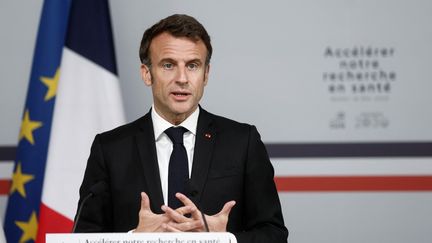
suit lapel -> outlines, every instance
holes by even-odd
[[[217,135],[214,126],[212,126],[212,119],[210,114],[201,108],[197,126],[196,139],[195,143],[193,163],[192,168],[192,173],[190,181],[191,193],[191,199],[195,202],[200,202],[201,196],[204,190],[205,183],[207,180],[208,173],[210,166],[215,140]]]
[[[161,213],[160,206],[164,204],[163,201],[163,196],[161,186],[160,176],[158,164],[157,157],[154,134],[152,121],[150,112],[144,116],[140,125],[140,132],[136,136],[136,140],[141,162],[143,166],[144,177],[145,179],[148,191],[148,194],[153,212],[157,212]]]

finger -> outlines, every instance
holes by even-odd
[[[178,212],[178,213],[183,215],[190,214],[194,213],[197,209],[195,206],[185,206],[178,208],[174,211]]]
[[[182,215],[190,214],[196,211],[198,209],[194,206],[183,206],[176,209],[175,210],[165,205],[164,205],[160,208],[165,212],[169,210],[172,210]]]
[[[232,208],[235,206],[236,202],[234,201],[230,201],[226,203],[225,203],[224,207],[222,209],[218,214],[219,215],[224,215],[228,216]]]
[[[178,223],[182,223],[184,222],[191,221],[191,219],[186,217],[182,214],[177,211],[178,210],[173,210],[173,209],[165,205],[164,204],[161,208],[170,219]],[[183,211],[187,212],[186,207],[189,208],[190,208],[189,206],[185,206],[183,210]]]
[[[185,222],[183,223],[169,222],[167,225],[178,230],[182,232],[193,231],[197,231],[202,229],[203,225],[202,221],[200,220],[194,220],[192,221]]]
[[[192,200],[191,200],[183,194],[181,193],[176,193],[176,197],[186,206],[193,206],[197,207],[196,206],[193,202]]]
[[[181,193],[176,193],[176,196],[185,206],[189,206],[194,208],[192,212],[191,213],[193,218],[197,219],[199,218],[201,214],[200,212],[192,200],[191,200],[183,194]]]
[[[162,226],[164,230],[162,231],[169,232],[183,232],[178,229],[168,224],[163,224]]]
[[[145,192],[141,192],[141,210],[149,210],[150,212],[150,202],[149,198]]]

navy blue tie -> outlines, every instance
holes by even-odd
[[[178,192],[185,194],[185,189],[188,178],[189,180],[188,160],[186,150],[183,143],[183,134],[188,130],[183,127],[172,127],[165,130],[165,132],[173,143],[173,150],[170,157],[168,173],[168,206],[175,209],[184,205],[174,196]]]

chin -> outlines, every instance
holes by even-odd
[[[192,113],[192,110],[193,112],[195,106],[187,105],[181,105],[179,106],[174,106],[172,110],[174,114],[180,115],[185,114]]]

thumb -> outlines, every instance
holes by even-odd
[[[149,210],[150,212],[150,200],[148,196],[145,192],[141,192],[141,210],[147,210],[145,211]]]
[[[225,203],[224,207],[222,209],[218,214],[219,215],[223,215],[228,216],[230,213],[231,209],[235,206],[236,202],[234,201],[230,201],[226,203]]]

